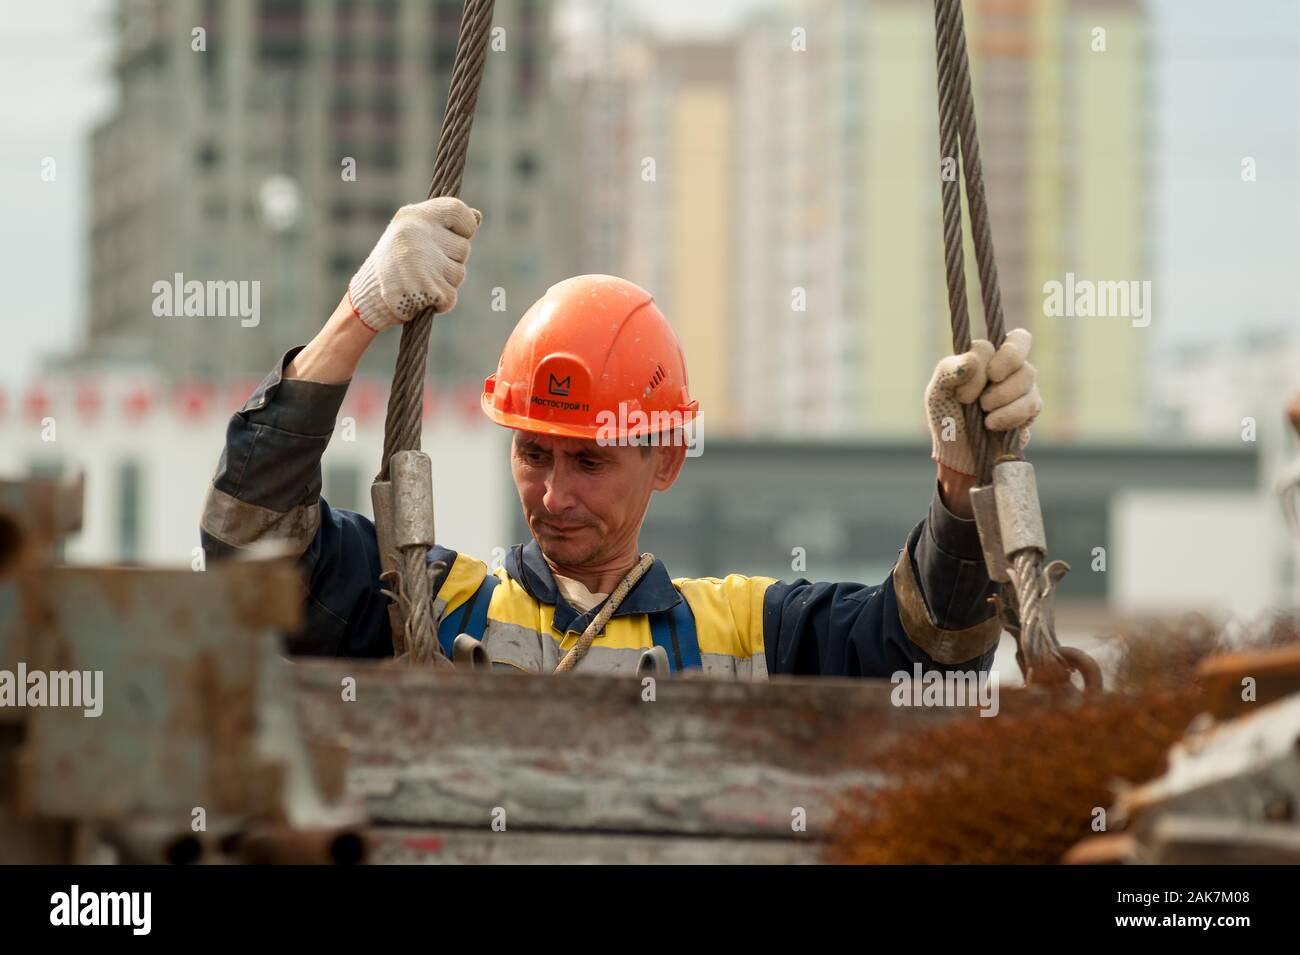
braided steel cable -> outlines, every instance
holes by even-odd
[[[428,197],[456,196],[461,188],[475,109],[484,70],[495,0],[465,0],[445,112]],[[387,406],[383,455],[378,480],[388,480],[391,457],[400,450],[420,450],[425,377],[434,309],[425,309],[403,325],[394,375]],[[402,591],[406,599],[405,640],[411,662],[437,662],[444,660],[434,634],[430,577],[426,562],[426,548],[418,545],[403,548],[399,556]],[[388,542],[380,540],[381,549],[388,546]]]
[[[1004,320],[978,140],[975,109],[960,0],[935,0],[936,54],[941,162],[950,160],[956,169],[959,148],[961,172],[950,178],[941,176],[944,248],[954,352],[961,353],[971,348],[971,335],[965,285],[960,181],[964,175],[971,216],[972,235],[989,342],[997,349],[1005,339]],[[1008,563],[1012,586],[1003,585],[1002,602],[1004,622],[1017,641],[1026,678],[1058,682],[1075,667],[1063,654],[1044,603],[1054,585],[1043,572],[1044,554],[1033,548],[1018,551]],[[967,432],[975,459],[978,484],[988,485],[996,462],[1024,460],[1018,427],[1000,435],[987,430],[977,401],[966,407]],[[1082,652],[1072,655],[1077,663]]]

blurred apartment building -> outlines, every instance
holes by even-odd
[[[742,405],[756,421],[796,434],[903,436],[924,428],[920,396],[937,357],[951,348],[942,254],[932,4],[924,0],[848,3],[798,0],[755,22],[741,41],[739,84],[743,167],[738,177],[736,340],[743,343]],[[1137,2],[1090,4],[1049,0],[976,0],[965,5],[983,160],[1007,325],[1031,328],[1046,410],[1035,430],[1047,438],[1112,440],[1137,437],[1142,428],[1141,364],[1146,332],[1121,318],[1045,318],[1042,285],[1069,272],[1096,280],[1146,279],[1146,88],[1141,10]],[[966,255],[975,328],[982,320],[970,242]],[[1089,46],[1093,26],[1105,27],[1107,50],[1093,54]],[[803,29],[807,52],[793,48],[797,29]]]
[[[632,160],[625,197],[624,270],[629,277],[653,291],[660,306],[674,323],[689,361],[692,393],[704,410],[706,434],[735,432],[742,423],[742,409],[735,400],[735,376],[743,346],[731,336],[732,278],[735,260],[734,172],[745,163],[736,153],[734,109],[736,105],[734,51],[732,44],[707,42],[650,43],[631,50],[625,62],[630,82],[628,109]]]
[[[1283,409],[1300,388],[1300,329],[1287,332],[1252,332],[1233,336],[1229,339],[1169,349],[1153,364],[1150,391],[1153,431],[1163,439],[1183,438],[1202,444],[1231,445],[1253,440],[1271,440],[1280,453],[1286,453],[1292,444]]]
[[[654,292],[683,337],[702,408],[721,432],[836,437],[909,437],[924,431],[920,396],[934,363],[951,346],[943,273],[932,6],[930,0],[783,0],[762,9],[732,38],[716,43],[657,41],[639,34],[628,20],[602,22],[603,43],[621,42],[624,55],[605,60],[604,92],[624,103],[624,115],[584,129],[583,149],[621,170],[625,204],[602,203],[590,231],[622,236],[622,267]],[[1007,325],[1031,328],[1046,407],[1037,433],[1065,440],[1135,440],[1143,430],[1142,366],[1149,332],[1125,319],[1045,317],[1043,283],[1074,275],[1094,282],[1148,280],[1146,17],[1138,0],[974,0],[965,4],[986,179]],[[973,319],[981,321],[972,250],[967,242]],[[645,179],[646,160],[654,159],[654,181]]]
[[[398,206],[427,195],[463,6],[456,0],[120,0],[115,12],[118,107],[94,133],[90,209],[89,329],[85,347],[71,364],[130,362],[161,366],[170,373],[223,377],[264,373],[281,350],[306,340],[331,312],[349,281]],[[478,103],[462,197],[485,213],[455,317],[436,329],[429,367],[441,380],[482,382],[514,320],[559,272],[567,272],[568,245],[554,242],[547,222],[555,178],[569,173],[548,155],[550,4],[544,0],[497,0],[494,37]],[[260,281],[260,322],[251,327],[234,318],[155,316],[153,282],[171,282],[177,272],[188,281]],[[367,356],[365,370],[386,375],[393,365],[398,335],[383,336]]]

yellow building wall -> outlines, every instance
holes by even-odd
[[[730,376],[733,366],[728,338],[730,309],[730,203],[732,156],[731,135],[733,96],[724,87],[699,85],[678,88],[672,109],[672,244],[671,257],[673,304],[670,319],[680,338],[687,358],[692,394],[699,402],[707,434],[729,429],[735,414]]]
[[[1038,0],[1038,16],[1033,19],[1033,55],[1029,65],[1030,99],[1033,133],[1030,138],[1028,197],[1027,299],[1031,304],[1027,326],[1035,337],[1031,360],[1037,368],[1044,407],[1034,430],[1048,437],[1066,434],[1073,428],[1066,356],[1068,337],[1060,321],[1042,315],[1043,281],[1062,272],[1063,254],[1062,242],[1065,213],[1064,138],[1066,131],[1062,106],[1064,69],[1057,52],[1062,25],[1062,0]]]
[[[883,4],[873,7],[870,20],[871,54],[866,58],[863,118],[866,130],[861,168],[855,171],[855,187],[863,192],[858,225],[860,260],[847,263],[850,280],[859,290],[864,353],[863,428],[874,436],[912,436],[926,432],[922,394],[933,366],[949,345],[948,320],[942,268],[938,141],[934,83],[932,10],[927,3]]]
[[[1076,14],[1068,35],[1086,37],[1094,26],[1107,29],[1107,50],[1103,53],[1080,52],[1073,98],[1079,117],[1075,148],[1073,230],[1075,253],[1071,258],[1076,276],[1095,281],[1147,280],[1151,275],[1144,253],[1147,232],[1145,207],[1148,161],[1143,38],[1135,14],[1129,11],[1098,10]],[[1076,326],[1071,359],[1077,362],[1074,373],[1080,437],[1106,439],[1136,437],[1141,433],[1143,362],[1147,342],[1155,332],[1155,325],[1137,329],[1130,319],[1119,317],[1066,318]]]

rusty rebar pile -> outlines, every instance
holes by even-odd
[[[829,854],[829,861],[865,864],[949,863],[1046,864],[1058,862],[1065,850],[1092,833],[1096,811],[1113,803],[1115,781],[1142,782],[1162,772],[1167,751],[1201,708],[1200,694],[1164,691],[1137,696],[1111,695],[1073,705],[1052,706],[1020,715],[957,721],[910,739],[882,762],[900,780],[843,816]]]
[[[1072,845],[1096,832],[1097,810],[1110,808],[1118,785],[1143,783],[1163,773],[1168,750],[1198,714],[1213,708],[1197,678],[1197,667],[1211,656],[1230,650],[1271,648],[1300,642],[1300,619],[1278,614],[1242,628],[1225,627],[1191,614],[1175,624],[1155,622],[1119,634],[1122,650],[1112,682],[1123,690],[1087,700],[1063,693],[1037,710],[952,722],[903,741],[881,761],[896,781],[844,810],[837,825],[827,861],[864,864],[948,863],[1055,864]]]

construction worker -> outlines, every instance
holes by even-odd
[[[485,415],[513,431],[510,466],[532,540],[512,547],[499,570],[441,545],[432,548],[434,621],[444,649],[462,631],[481,639],[495,665],[550,673],[639,558],[638,535],[653,494],[673,486],[687,455],[679,434],[697,416],[678,339],[648,293],[622,278],[588,275],[557,283],[521,318],[481,396]],[[1026,427],[1042,409],[1026,331],[1014,330],[996,353],[988,341],[939,362],[925,394],[938,481],[928,513],[908,535],[892,572],[882,584],[793,582],[739,575],[674,580],[657,560],[621,602],[576,672],[632,672],[646,648],[664,646],[672,668],[729,678],[764,679],[769,673],[887,676],[904,669],[988,669],[1000,636],[969,500],[974,468],[960,405],[979,399],[992,430]],[[202,542],[211,559],[272,539],[299,552],[307,589],[305,626],[287,642],[290,653],[382,657],[393,653],[373,522],[321,500],[321,459],[357,363],[376,334],[410,319],[426,306],[443,315],[455,305],[480,215],[457,199],[439,198],[400,209],[349,285],[348,293],[311,343],[289,350],[229,424],[226,444],[202,514]]]

